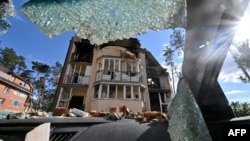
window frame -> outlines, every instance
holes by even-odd
[[[15,107],[20,107],[21,103],[20,101],[12,99],[14,100],[11,101],[11,105]]]
[[[0,105],[3,105],[5,100],[4,98],[0,98]]]
[[[3,91],[4,94],[8,94],[10,90],[10,88],[6,86],[5,87]]]

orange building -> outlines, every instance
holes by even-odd
[[[32,85],[16,74],[7,70],[7,69],[1,66],[0,67],[0,110],[5,110],[14,112],[29,111],[32,107],[32,102],[31,97],[33,93],[33,89]]]

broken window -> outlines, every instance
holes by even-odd
[[[117,86],[115,85],[109,85],[109,98],[114,98],[118,97],[116,96],[117,94],[116,90]]]
[[[139,86],[133,86],[133,91],[134,99],[141,99],[140,88]]]
[[[159,78],[148,78],[148,87],[151,88],[160,88],[160,83]]]
[[[107,96],[108,92],[108,85],[101,85],[102,87],[101,94],[101,98],[108,98],[108,94]]]
[[[104,98],[127,99],[141,99],[141,95],[140,86],[123,85],[107,84],[103,84],[99,85],[95,85],[94,89],[94,93],[93,98]],[[100,91],[100,97],[98,97],[99,93]]]
[[[127,86],[123,87],[125,88],[126,95],[125,93],[127,99],[131,99],[132,98],[131,87],[132,86]]]
[[[114,68],[115,66],[115,71],[120,71],[120,66],[119,68],[120,64],[120,60],[116,59],[115,60],[115,64]]]
[[[24,4],[21,9],[24,14],[33,22],[46,34],[51,37],[73,29],[79,37],[90,40],[91,44],[95,44],[99,45],[107,42],[131,37],[135,35],[142,34],[151,30],[161,30],[178,26],[180,25],[180,20],[184,1],[180,0],[136,0],[128,1],[124,0],[120,1],[114,0],[107,0],[103,1],[97,0],[58,0],[54,1],[50,0],[45,0],[41,1],[31,0]]]
[[[108,74],[109,75],[114,71],[120,71],[120,60],[119,59],[111,58],[104,58],[104,67],[103,65],[104,69],[104,74]],[[99,66],[102,67],[101,63],[100,62]]]
[[[94,94],[93,98],[98,98],[99,90],[99,85],[95,85],[94,88]]]
[[[108,74],[109,70],[109,59],[104,59],[104,74]]]

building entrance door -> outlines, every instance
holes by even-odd
[[[150,95],[150,99],[151,111],[160,111],[160,104],[159,99],[158,92],[150,92],[149,95]]]
[[[83,104],[84,96],[72,96],[72,97],[70,101],[69,108],[76,108],[82,110],[84,110]]]

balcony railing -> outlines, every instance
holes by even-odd
[[[130,72],[114,71],[110,71],[106,72],[102,71],[99,71],[96,76],[96,81],[103,81],[101,80],[108,81],[115,81],[132,82],[142,82],[142,75],[138,72]]]
[[[64,83],[67,84],[73,84],[84,85],[88,85],[89,83],[90,76],[85,76],[71,75],[66,75],[66,77]]]

